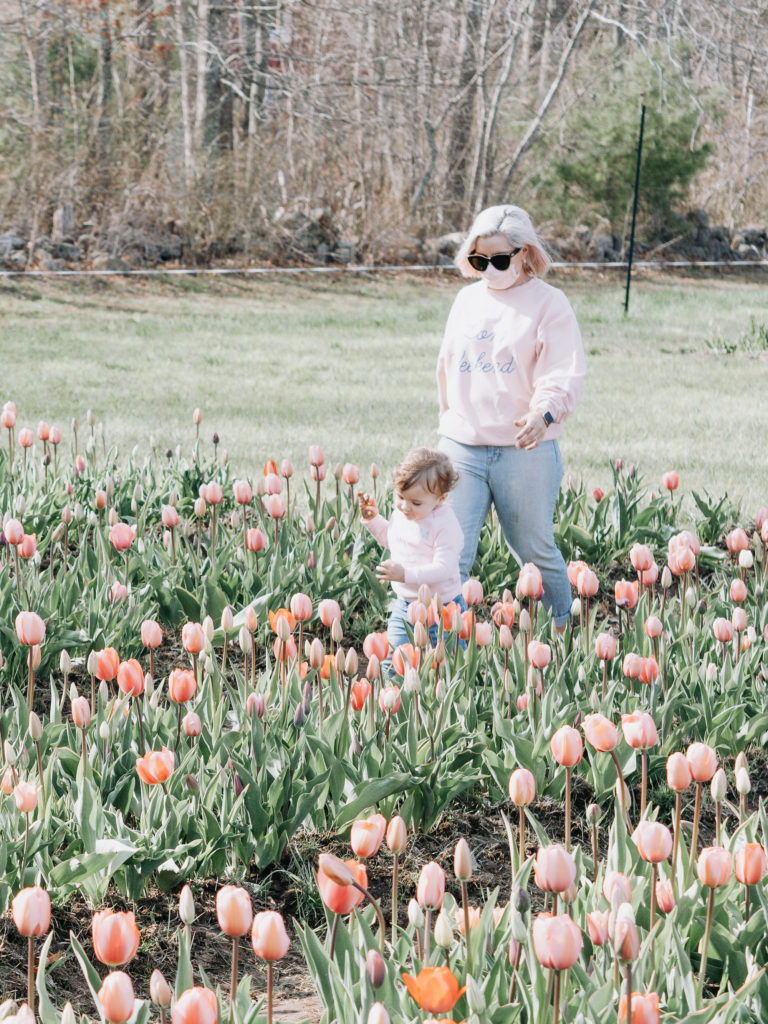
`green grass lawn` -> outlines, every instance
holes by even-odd
[[[103,423],[106,440],[127,456],[133,448],[192,446],[192,408],[203,409],[202,438],[207,445],[216,430],[238,474],[253,474],[267,458],[289,457],[305,473],[308,444],[322,444],[329,462],[353,461],[365,472],[373,460],[386,472],[408,446],[436,441],[437,404],[434,369],[444,321],[460,281],[448,274],[429,278],[310,275],[286,278],[145,280],[131,279],[0,280],[0,318],[3,346],[3,398],[16,400],[20,425],[36,426],[39,418],[60,425],[68,442],[72,416],[80,421],[82,438],[89,407]],[[647,482],[655,487],[665,469],[678,469],[682,488],[743,500],[748,518],[768,499],[763,445],[768,432],[768,352],[717,352],[706,343],[717,337],[736,344],[752,321],[768,323],[764,281],[636,277],[629,318],[623,316],[623,282],[610,273],[597,276],[551,275],[549,279],[569,294],[581,324],[589,364],[583,397],[561,441],[566,469],[592,487],[610,484],[609,461],[619,457],[638,466]]]

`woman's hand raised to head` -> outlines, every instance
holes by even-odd
[[[515,437],[515,443],[516,447],[528,450],[534,448],[543,438],[547,430],[547,425],[542,414],[535,410],[531,410],[521,419],[514,421],[514,425],[522,428]]]

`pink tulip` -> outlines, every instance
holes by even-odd
[[[528,655],[531,665],[537,669],[542,669],[549,665],[552,656],[552,652],[550,646],[540,641],[533,640],[528,643]]]
[[[445,872],[436,862],[432,861],[422,867],[418,879],[416,899],[421,908],[434,909],[439,909],[442,905],[445,893]]]
[[[233,486],[233,492],[236,502],[243,505],[248,504],[252,501],[253,497],[252,489],[248,481],[239,479],[234,481]]]
[[[129,524],[119,522],[112,526],[109,532],[109,539],[116,551],[123,551],[129,549],[135,538],[135,528],[128,525]]]
[[[265,501],[265,507],[268,514],[272,519],[280,519],[285,516],[286,512],[285,504],[282,498],[279,494],[270,494]]]
[[[702,742],[695,742],[688,747],[685,755],[693,780],[700,782],[709,782],[717,769],[717,755],[711,747]]]
[[[537,600],[542,596],[543,590],[543,584],[540,570],[532,563],[525,563],[522,567],[519,574],[517,588],[521,597],[531,598]]]
[[[550,749],[554,758],[562,767],[573,767],[581,761],[583,754],[583,743],[580,734],[577,729],[567,725],[563,725],[552,736],[550,742]]]
[[[509,783],[509,790],[510,798],[515,805],[519,807],[527,806],[535,799],[536,791],[535,777],[528,769],[520,768],[512,772]]]
[[[616,657],[617,646],[616,637],[611,633],[607,632],[603,632],[596,637],[594,641],[594,648],[597,658],[603,661],[612,660]]]
[[[635,543],[631,548],[629,553],[632,566],[638,572],[648,570],[654,563],[653,555],[649,547],[643,544]]]
[[[322,599],[318,605],[318,616],[323,625],[330,628],[334,620],[341,621],[341,612],[340,607],[337,601],[332,599]]]
[[[462,587],[462,595],[469,606],[482,604],[484,597],[482,583],[478,580],[473,578],[466,580]]]
[[[214,481],[209,483],[205,487],[205,493],[201,496],[205,498],[206,502],[209,504],[217,505],[223,501],[223,489],[220,483]]]
[[[535,884],[543,891],[564,892],[570,888],[576,878],[576,864],[572,855],[562,846],[554,844],[546,847],[539,847],[536,854],[534,865],[534,876]]]
[[[567,914],[555,916],[544,912],[539,914],[533,922],[532,931],[534,950],[537,958],[542,966],[558,970],[568,969],[575,964],[581,952],[583,944],[582,932]]]
[[[679,479],[676,471],[668,471],[663,474],[662,479],[662,484],[664,488],[670,491],[676,490],[679,484]]]
[[[650,863],[659,863],[668,859],[672,852],[673,838],[669,829],[662,823],[646,820],[642,820],[636,828],[633,838],[642,859]]]
[[[635,711],[628,714],[621,714],[621,724],[624,737],[628,745],[636,749],[647,749],[658,744],[657,728],[653,719],[649,713],[641,711]]]
[[[33,612],[19,612],[15,619],[15,626],[17,637],[20,643],[25,646],[39,646],[43,641],[46,634],[46,627],[41,617]]]
[[[135,1000],[134,991],[131,979],[124,971],[114,971],[107,975],[98,993],[99,1001],[106,1021],[110,1024],[125,1024],[133,1014]]]
[[[161,627],[155,620],[147,619],[142,622],[141,629],[141,641],[144,647],[151,649],[156,649],[162,643],[163,635]]]
[[[179,524],[180,518],[177,509],[171,505],[164,505],[161,512],[161,519],[163,526],[169,529],[175,528]]]
[[[733,554],[738,554],[740,551],[749,549],[749,539],[744,529],[740,528],[736,528],[726,535],[726,545],[729,551]]]
[[[666,768],[667,784],[674,792],[683,792],[691,784],[692,780],[691,770],[686,756],[681,752],[674,752],[667,757]]]

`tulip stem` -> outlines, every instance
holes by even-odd
[[[702,996],[708,956],[708,949],[710,937],[714,906],[715,892],[715,887],[711,885],[710,889],[705,930],[702,949],[698,985],[698,993],[700,998]]]
[[[608,667],[608,663],[607,659],[603,659],[603,676],[601,698],[604,702],[606,696],[607,686]]]
[[[677,791],[675,799],[674,828],[672,859],[672,877],[674,878],[677,866],[679,846],[682,794]]]
[[[35,680],[34,676],[33,655],[33,647],[30,645],[28,653],[28,678],[27,697],[28,711],[33,711],[34,694]]]
[[[431,910],[425,907],[424,943],[423,956],[423,963],[426,967],[428,965],[430,950],[431,924]]]
[[[26,868],[28,850],[29,830],[29,813],[24,813],[25,825],[25,834],[20,879],[21,887],[24,887],[24,879]]]
[[[570,853],[571,845],[571,767],[566,766],[565,771],[566,776],[565,787],[565,843],[566,851]]]
[[[42,811],[43,817],[45,817],[46,803],[46,795],[41,752],[39,742],[35,739],[35,745],[37,762],[41,793],[42,807]]]
[[[83,776],[85,779],[87,772],[87,756],[86,733],[85,727],[83,727],[81,731],[82,733],[82,756]]]
[[[623,774],[615,750],[610,751],[615,765],[618,777],[620,789],[620,807],[623,818],[627,826],[628,831],[632,831],[631,830],[627,815],[625,786]]]
[[[272,1024],[273,1016],[273,963],[268,960],[267,967],[267,1024]]]
[[[630,959],[626,966],[626,977],[627,999],[627,1013],[626,1020],[631,1024],[632,1018],[632,962]]]
[[[238,937],[233,935],[232,940],[231,978],[230,1007],[230,1015],[234,1019],[234,1006],[237,987],[238,965]]]
[[[397,921],[398,885],[398,874],[399,862],[398,853],[395,851],[393,859],[392,884],[391,903],[392,908],[391,913],[391,938],[393,947],[396,941]]]
[[[641,790],[640,809],[639,816],[641,820],[644,818],[647,800],[648,769],[647,756],[647,750],[642,748],[641,755]]]
[[[138,721],[141,746],[142,752],[147,750],[144,737],[143,724],[143,720],[140,700],[135,699]]]
[[[696,781],[694,810],[693,827],[689,860],[689,869],[692,869],[696,858],[699,824],[701,800],[701,782]]]
[[[525,858],[525,813],[524,808],[521,804],[518,809],[519,813],[519,834],[518,838],[519,852],[519,861],[518,868],[522,866]]]
[[[522,952],[522,944],[518,942],[517,946],[513,968],[509,999],[510,1004],[514,1002],[516,986],[517,976],[519,969]]]
[[[470,922],[468,896],[468,888],[466,880],[461,880],[460,884],[461,889],[463,912],[465,931],[466,953],[467,963],[469,963],[470,947]]]
[[[651,868],[652,871],[651,878],[650,911],[650,919],[649,930],[652,931],[655,923],[657,879],[657,863],[652,863]]]
[[[336,937],[340,915],[335,914],[331,931],[329,953],[329,959],[333,959]]]
[[[554,972],[554,1003],[553,1018],[554,1024],[559,1024],[560,1014],[560,998],[561,994],[560,990],[561,984],[561,973],[559,969]]]
[[[750,916],[750,885],[746,883],[745,888],[745,924],[748,924]]]
[[[591,825],[591,841],[593,865],[593,881],[596,880],[598,869],[598,837],[597,822],[593,821]]]
[[[27,1001],[33,1016],[35,1015],[35,982],[34,961],[34,937],[30,935],[28,938],[27,961]]]
[[[352,885],[360,891],[369,901],[373,907],[376,915],[379,926],[379,934],[381,953],[384,954],[384,943],[386,930],[386,926],[382,911],[378,901],[372,895],[370,891],[356,881],[352,881]]]

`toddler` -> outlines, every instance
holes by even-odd
[[[443,500],[459,479],[448,456],[437,450],[420,447],[406,453],[393,471],[395,509],[389,522],[380,515],[374,498],[367,494],[358,494],[362,518],[365,525],[382,546],[389,549],[390,557],[377,565],[376,574],[379,581],[391,581],[395,596],[391,605],[387,633],[392,650],[409,641],[405,626],[408,605],[417,598],[419,587],[424,583],[445,604],[454,601],[464,608],[459,571],[459,558],[463,545],[463,534],[455,514]],[[433,626],[433,643],[437,632]]]

